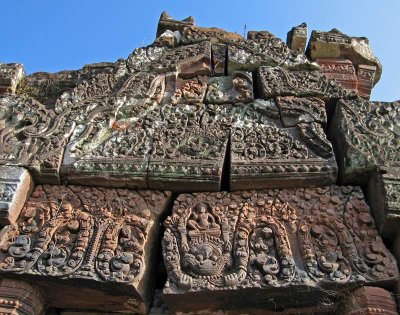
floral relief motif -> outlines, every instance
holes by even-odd
[[[16,224],[9,226],[3,240],[0,258],[0,269],[1,273],[14,272],[32,274],[40,274],[63,278],[85,278],[100,281],[110,281],[135,283],[139,281],[145,268],[145,244],[154,219],[152,212],[168,198],[166,194],[158,192],[137,192],[121,189],[96,188],[73,186],[53,186],[45,185],[36,187],[31,197],[23,209],[20,218]]]
[[[164,222],[166,229],[163,241],[163,254],[168,273],[168,280],[164,293],[178,293],[190,291],[233,289],[254,287],[271,288],[292,285],[311,285],[328,286],[332,283],[343,284],[354,282],[360,283],[394,279],[397,273],[396,261],[385,247],[377,232],[360,188],[330,186],[332,187],[309,188],[211,193],[180,194],[175,202],[172,215]]]

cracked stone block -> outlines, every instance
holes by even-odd
[[[280,311],[316,307],[324,300],[332,312],[337,309],[339,299],[332,298],[346,295],[348,291],[366,285],[393,286],[398,276],[397,262],[386,248],[376,229],[361,188],[349,186],[343,187],[331,186],[329,187],[259,190],[206,193],[180,194],[174,202],[172,214],[163,222],[166,229],[162,243],[164,261],[167,269],[168,279],[164,289],[164,296],[168,307],[173,312],[223,311],[257,309],[264,312],[276,311],[276,305],[280,305]]]
[[[342,183],[351,183],[366,184],[370,175],[379,167],[396,167],[400,166],[399,153],[399,136],[397,131],[399,118],[399,113],[400,109],[399,102],[371,102],[360,99],[354,100],[341,100],[337,103],[335,112],[332,122],[328,131],[328,135],[335,149],[340,171],[340,179]]]
[[[0,62],[0,94],[8,92],[9,93],[15,93],[18,83],[22,80],[25,75],[25,70],[23,65],[22,64],[12,63],[5,64]]]
[[[4,228],[1,233],[0,270],[2,277],[19,278],[23,276],[25,280],[44,290],[50,307],[146,314],[153,295],[154,270],[159,232],[159,219],[170,201],[170,192],[148,191],[137,191],[96,187],[38,185],[34,190],[30,198],[25,205],[17,222]]]
[[[335,80],[345,89],[350,92],[358,92],[358,80],[355,68],[353,64],[350,60],[342,59],[344,60],[336,59],[317,59],[316,61],[321,67],[321,71],[327,78],[331,80]]]
[[[210,78],[207,90],[207,94],[205,100],[206,103],[213,104],[235,104],[239,105],[249,103],[254,100],[252,74],[248,72],[241,72],[237,71],[230,76],[223,76]]]
[[[298,50],[304,52],[306,47],[307,41],[307,23],[303,23],[299,25],[292,28],[287,34],[287,38],[286,42],[289,48],[294,50]]]
[[[15,223],[25,202],[30,195],[33,189],[34,183],[28,171],[20,167],[0,166],[0,225],[2,226]]]
[[[150,189],[161,189],[193,191],[212,190],[210,191],[221,190],[222,172],[227,147],[229,131],[220,128],[218,122],[214,120],[207,121],[202,118],[205,110],[205,104],[187,105],[182,105],[177,106],[171,105],[166,105],[161,109],[163,113],[164,118],[160,125],[154,132],[154,136],[153,149],[151,153],[148,171],[148,181]]]

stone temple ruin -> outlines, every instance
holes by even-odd
[[[30,314],[132,314],[397,314],[396,297],[400,288],[396,257],[400,259],[400,103],[369,102],[370,91],[380,78],[383,66],[370,50],[367,38],[348,36],[335,29],[328,32],[313,31],[307,45],[307,24],[292,28],[285,43],[267,31],[249,31],[247,38],[215,28],[196,27],[192,17],[178,22],[163,12],[158,25],[156,40],[149,46],[136,49],[127,59],[86,65],[80,70],[25,75],[22,64],[0,64],[0,314]]]

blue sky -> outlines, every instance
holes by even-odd
[[[310,34],[313,29],[326,31],[335,27],[349,35],[368,37],[373,51],[383,64],[383,76],[372,92],[372,100],[392,101],[400,99],[400,64],[399,60],[400,44],[399,36],[400,28],[400,0],[334,0],[273,1],[267,0],[249,1],[211,1],[207,0],[197,1],[179,1],[89,0],[2,0],[0,15],[1,26],[0,62],[23,62],[28,73],[39,71],[54,72],[67,69],[80,69],[84,64],[105,61],[114,61],[119,58],[126,58],[135,48],[149,44],[154,40],[158,20],[162,11],[166,10],[175,18],[181,19],[193,15],[198,26],[214,26],[242,34],[246,25],[247,30],[267,30],[285,40],[287,31],[293,26],[307,21]]]

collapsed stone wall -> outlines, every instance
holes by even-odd
[[[163,12],[158,25],[157,38],[153,44],[136,50],[127,58],[115,62],[86,65],[80,70],[24,75],[23,65],[0,63],[0,223],[3,228],[0,234],[0,309],[5,313],[26,314],[55,313],[67,314],[112,312],[116,313],[265,314],[319,313],[334,314],[398,314],[392,295],[398,288],[398,266],[393,254],[398,257],[399,144],[398,102],[384,103],[368,101],[370,93],[382,73],[381,64],[371,51],[366,38],[350,37],[335,29],[329,32],[313,31],[307,47],[307,27],[304,23],[288,32],[287,44],[266,31],[249,31],[247,39],[220,29],[196,27],[192,17],[178,22]]]

